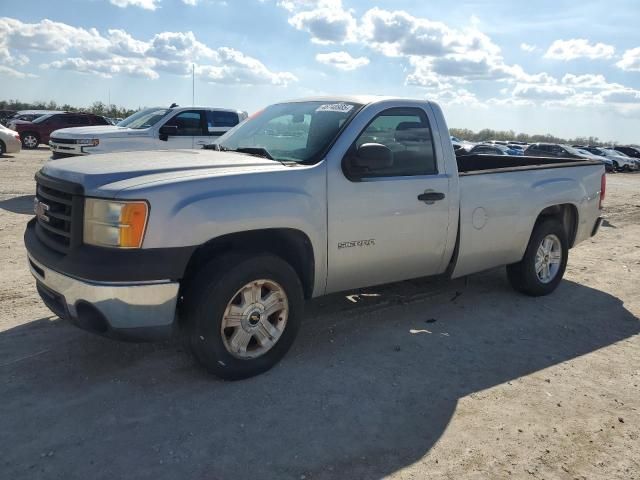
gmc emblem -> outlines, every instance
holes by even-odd
[[[42,202],[35,198],[34,201],[34,212],[37,218],[48,223],[50,220],[46,213],[50,210],[50,206]]]

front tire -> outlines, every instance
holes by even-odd
[[[37,148],[40,142],[39,137],[34,133],[28,132],[21,135],[21,140],[23,148],[28,149],[33,149]]]
[[[563,277],[568,259],[568,244],[567,235],[562,224],[557,219],[548,219],[542,221],[535,226],[523,258],[520,262],[506,266],[509,281],[514,289],[529,296],[542,296],[550,294],[557,288]]]
[[[268,370],[281,360],[293,343],[300,326],[304,303],[302,285],[294,269],[282,259],[270,254],[231,254],[222,259],[213,260],[200,269],[188,283],[184,296],[185,327],[189,345],[196,359],[210,372],[223,379],[234,380],[255,376]]]

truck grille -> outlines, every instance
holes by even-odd
[[[51,137],[53,138],[50,138],[50,141],[60,144],[75,144],[76,142],[76,140],[75,139],[71,139],[55,138]]]
[[[84,200],[82,194],[82,189],[80,185],[52,178],[37,172],[36,177],[37,187],[34,205],[37,220],[36,225],[36,235],[47,246],[63,254],[82,243],[82,220]]]

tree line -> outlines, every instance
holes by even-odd
[[[137,111],[132,109],[118,106],[114,104],[108,105],[100,101],[93,102],[92,106],[86,107],[78,107],[67,104],[59,104],[54,101],[44,102],[46,101],[22,102],[18,100],[0,100],[0,110],[11,110],[15,111],[26,110],[56,110],[74,112],[87,112],[103,116],[114,118],[124,118],[129,116]]]
[[[493,140],[516,141],[530,143],[545,143],[564,144],[597,145],[602,146],[615,144],[618,142],[606,141],[601,140],[597,137],[592,136],[586,137],[578,137],[566,139],[549,134],[536,134],[532,135],[524,133],[517,133],[512,130],[504,131],[489,129],[485,129],[475,132],[469,129],[451,128],[450,134],[462,140],[473,142],[480,142]]]

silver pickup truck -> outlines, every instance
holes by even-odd
[[[290,347],[299,328],[305,299],[340,291],[418,277],[443,274],[455,278],[505,264],[513,288],[534,297],[551,293],[563,278],[569,249],[597,233],[605,190],[604,165],[589,160],[471,155],[456,158],[443,114],[437,105],[427,101],[359,96],[306,99],[275,104],[257,113],[206,149],[118,153],[96,156],[90,163],[76,157],[48,163],[36,175],[35,217],[24,232],[29,261],[41,298],[54,313],[87,330],[116,338],[157,339],[183,331],[196,358],[210,371],[229,380],[262,373],[279,361]]]

